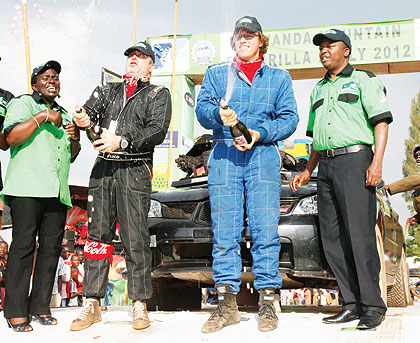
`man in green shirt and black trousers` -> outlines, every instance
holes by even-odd
[[[357,329],[370,329],[380,325],[385,316],[386,306],[382,299],[379,284],[380,263],[377,251],[375,231],[376,217],[376,186],[380,183],[382,175],[382,164],[388,133],[388,125],[393,120],[385,94],[385,89],[381,81],[372,73],[368,71],[355,70],[349,63],[351,48],[350,38],[342,31],[333,29],[314,36],[313,43],[320,48],[320,60],[327,72],[322,80],[318,82],[311,94],[311,106],[307,131],[307,135],[313,138],[313,149],[307,167],[304,172],[295,176],[290,186],[294,192],[303,184],[307,183],[313,170],[319,162],[318,173],[318,209],[322,242],[328,262],[336,277],[340,292],[340,302],[343,310],[336,315],[324,318],[323,323],[346,323],[360,318]],[[376,145],[373,153],[371,145]]]

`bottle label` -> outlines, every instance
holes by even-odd
[[[244,136],[242,134],[241,136],[235,137],[234,140],[237,144],[242,145],[248,144],[247,143],[247,142]]]
[[[109,129],[108,129],[111,133],[115,134],[117,125],[117,121],[113,120],[110,122]]]

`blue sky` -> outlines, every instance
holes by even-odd
[[[28,14],[32,67],[50,59],[56,59],[62,63],[62,97],[59,102],[70,111],[78,104],[83,103],[100,80],[101,66],[122,74],[125,61],[123,52],[132,42],[132,0],[36,0],[28,0]],[[374,1],[361,0],[320,2],[311,0],[289,1],[267,0],[215,0],[211,1],[193,0],[178,0],[178,34],[221,32],[228,32],[232,30],[235,20],[244,15],[251,15],[258,18],[264,30],[268,30],[416,18],[420,18],[420,6],[416,0],[394,2],[390,0]],[[388,90],[389,98],[395,121],[390,128],[390,136],[384,163],[384,178],[387,183],[401,178],[401,163],[403,159],[404,139],[408,133],[408,117],[412,98],[420,89],[420,73],[381,76]],[[1,0],[0,27],[2,33],[0,43],[0,87],[8,89],[16,95],[27,92],[22,20],[20,14],[20,1]],[[136,40],[142,40],[147,37],[172,34],[174,27],[174,0],[138,0]],[[316,80],[294,81],[294,87],[301,121],[294,138],[303,138],[305,133],[309,94]],[[88,142],[84,140],[83,152],[71,170],[70,183],[87,184],[90,170],[95,155]],[[408,214],[405,203],[398,197],[392,197],[393,202],[404,221]],[[0,158],[4,175],[9,154],[2,152]]]

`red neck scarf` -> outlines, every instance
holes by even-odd
[[[139,80],[143,82],[145,82],[150,80],[150,76],[146,77],[141,77],[129,76],[126,74],[122,76],[124,77],[123,78],[127,80],[127,90],[126,95],[127,99],[129,99],[133,93],[136,87]]]
[[[261,52],[258,59],[253,61],[244,61],[239,58],[236,56],[234,59],[240,70],[247,76],[248,80],[252,83],[254,77],[257,70],[261,67],[263,58],[263,54]]]

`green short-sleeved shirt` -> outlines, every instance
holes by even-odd
[[[383,83],[372,73],[367,71],[355,70],[351,65],[347,65],[334,81],[329,78],[328,74],[316,85],[311,94],[310,103],[310,112],[307,130],[307,135],[313,138],[313,147],[315,151],[344,147],[357,144],[374,145],[374,128],[377,123],[384,120],[391,124],[393,119],[386,96],[386,92]]]
[[[50,122],[44,122],[24,144],[17,146],[10,146],[11,155],[6,174],[2,196],[3,200],[5,195],[28,197],[59,197],[61,202],[71,208],[71,203],[68,179],[71,157],[70,137],[66,134],[63,127],[58,128]],[[7,113],[4,125],[5,137],[17,125],[29,119],[40,111],[50,108],[37,93],[30,95],[23,95],[10,101],[7,107]],[[71,116],[55,102],[52,109],[61,113],[64,122],[71,122]]]

